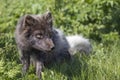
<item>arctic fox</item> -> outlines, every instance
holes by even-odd
[[[19,52],[20,52],[20,59],[22,63],[23,67],[22,69],[23,73],[23,75],[26,73],[29,68],[31,59],[35,62],[36,71],[36,75],[40,78],[41,78],[41,74],[43,66],[46,66],[52,63],[57,62],[61,62],[66,61],[64,60],[70,61],[72,56],[72,52],[74,52],[75,54],[76,50],[77,50],[86,52],[87,54],[90,53],[91,49],[90,42],[86,39],[80,36],[70,36],[66,38],[62,32],[60,30],[53,27],[52,18],[52,14],[49,12],[48,12],[41,15],[26,15],[20,18],[16,27],[15,34],[15,38]]]

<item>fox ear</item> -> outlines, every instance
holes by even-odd
[[[46,20],[48,24],[50,24],[51,27],[53,22],[52,19],[52,15],[50,11],[49,11],[44,14],[45,20]]]
[[[34,17],[30,15],[26,15],[25,17],[25,21],[24,22],[25,26],[34,26],[35,25],[37,21]]]

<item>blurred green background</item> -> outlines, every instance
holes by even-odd
[[[120,18],[120,0],[0,0],[0,80],[37,80],[37,78],[34,74],[34,68],[32,65],[27,75],[24,77],[21,76],[21,66],[19,63],[19,57],[14,38],[14,33],[17,22],[20,17],[26,14],[40,14],[45,13],[49,9],[52,13],[54,20],[54,26],[61,29],[66,35],[70,35],[79,34],[84,35],[84,37],[89,38],[91,42],[93,47],[93,51],[89,57],[87,56],[81,56],[80,54],[76,54],[75,56],[75,60],[71,62],[71,64],[70,65],[66,64],[56,65],[54,66],[50,69],[45,68],[45,70],[43,73],[43,80],[120,80],[120,49]]]

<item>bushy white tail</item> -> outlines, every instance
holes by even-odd
[[[82,52],[86,52],[84,53],[88,54],[92,51],[92,47],[88,39],[84,38],[80,35],[75,35],[71,36],[68,36],[66,37],[68,42],[70,46],[70,51],[71,55],[74,55],[77,51]]]

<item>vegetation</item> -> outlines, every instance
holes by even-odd
[[[120,45],[120,26],[119,28],[120,22],[120,1],[118,0],[0,0],[1,3],[0,8],[0,80],[37,80],[37,76],[35,76],[34,66],[31,66],[29,71],[25,77],[21,77],[21,65],[19,59],[18,50],[17,50],[14,38],[14,33],[15,27],[20,16],[24,15],[25,14],[41,14],[49,10],[52,12],[54,19],[54,25],[64,31],[66,35],[80,34],[90,39],[91,42],[93,47],[93,52],[88,56],[82,55],[79,53],[74,56],[74,60],[70,63],[56,64],[55,65],[50,67],[50,70],[49,68],[45,68],[43,73],[42,74],[43,80],[120,80],[120,51],[119,53]]]

